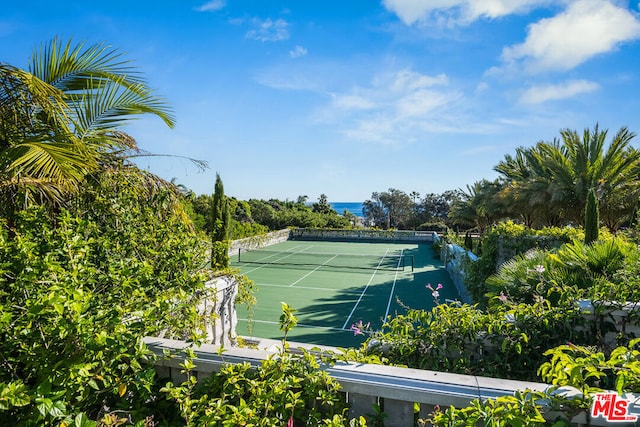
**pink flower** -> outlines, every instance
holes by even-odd
[[[507,302],[507,298],[501,290],[500,296],[498,297],[501,302],[505,303]]]
[[[426,288],[430,290],[433,298],[437,300],[438,299],[440,295],[438,291],[443,288],[443,285],[440,283],[438,283],[435,289],[434,289],[430,283],[426,285]]]
[[[288,421],[287,423],[287,427],[292,427],[294,426],[293,417],[294,416],[291,416]]]
[[[434,289],[430,283],[426,285],[426,288],[432,291],[432,292],[435,291],[439,290],[443,288],[443,285],[440,283],[438,283],[435,289]]]
[[[356,323],[351,325],[350,330],[354,331],[354,336],[359,335],[364,335],[364,331],[370,328],[370,323],[369,321],[366,325],[362,323],[362,320],[360,320]]]

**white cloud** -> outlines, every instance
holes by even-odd
[[[427,0],[383,0],[384,7],[395,14],[407,25],[412,25],[419,22],[432,20],[440,23],[467,24],[481,18],[493,19],[512,14],[525,12],[533,8],[547,4],[553,4],[553,0]]]
[[[402,144],[415,141],[415,135],[430,131],[435,126],[446,126],[444,117],[450,113],[451,109],[462,97],[460,92],[448,87],[448,77],[443,74],[432,76],[419,73],[412,70],[404,70],[379,76],[367,87],[355,87],[343,93],[332,93],[332,100],[323,117],[328,120],[342,123],[344,133],[349,139],[388,144]]]
[[[414,117],[421,117],[427,115],[441,107],[445,107],[451,100],[450,94],[446,92],[429,90],[421,90],[407,94],[396,101],[396,109],[398,116],[405,118]]]
[[[308,52],[307,49],[302,46],[298,45],[295,48],[289,52],[291,58],[299,58],[299,57],[307,55]]]
[[[483,92],[487,91],[490,88],[487,82],[481,81],[483,82],[478,83],[478,84],[476,87],[476,92],[480,93]]]
[[[373,109],[377,107],[377,103],[373,100],[366,97],[361,96],[352,94],[341,95],[337,95],[333,94],[333,105],[338,108],[344,110],[369,110]]]
[[[204,12],[210,12],[219,10],[225,7],[226,3],[225,0],[211,0],[207,2],[196,8],[197,11]]]
[[[281,41],[289,38],[288,25],[287,21],[282,19],[272,20],[269,18],[265,20],[254,18],[252,21],[253,28],[246,33],[246,37],[251,39],[265,42],[266,41]]]
[[[524,43],[508,47],[503,50],[502,58],[508,66],[522,65],[530,72],[538,72],[548,70],[570,70],[596,55],[612,51],[620,44],[640,38],[640,21],[628,10],[617,6],[606,0],[576,0],[562,13],[551,18],[544,19],[530,26],[527,38]]]
[[[485,0],[481,1],[469,0],[465,2],[466,21],[472,21],[483,17],[493,19],[514,14],[527,12],[534,8],[550,4],[559,3],[548,0]]]
[[[476,156],[483,153],[492,152],[497,151],[498,147],[494,145],[482,145],[465,150],[460,153],[463,156]]]
[[[548,101],[559,100],[573,97],[577,95],[594,91],[599,88],[599,84],[586,80],[571,80],[566,82],[558,84],[549,84],[532,86],[523,93],[520,98],[520,102],[524,104],[539,104]]]
[[[440,74],[434,77],[425,75],[409,70],[403,70],[396,74],[390,88],[396,92],[406,92],[438,85],[448,85],[448,79],[446,75]]]

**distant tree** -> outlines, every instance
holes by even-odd
[[[599,230],[599,212],[598,201],[594,189],[590,189],[586,202],[585,213],[585,225],[584,229],[585,233],[585,244],[589,244],[597,240],[598,240]]]
[[[444,222],[448,219],[449,212],[453,203],[461,201],[463,198],[463,193],[459,190],[449,190],[439,194],[431,193],[424,195],[420,203],[419,209],[421,222]]]
[[[326,195],[325,194],[321,194],[318,200],[318,202],[313,204],[312,207],[312,211],[317,213],[324,214],[337,214],[337,213],[328,203],[328,199]]]
[[[368,224],[378,226],[386,229],[393,228],[399,228],[397,229],[407,228],[413,218],[414,208],[414,204],[409,195],[400,190],[391,188],[386,192],[379,193],[373,192],[371,199],[367,200],[363,203],[363,212]]]
[[[449,219],[452,223],[464,228],[476,228],[481,234],[490,225],[505,217],[505,211],[499,194],[503,187],[499,180],[490,181],[486,180],[476,181],[472,186],[467,186],[467,192],[462,192],[462,199],[452,204],[449,215]]]
[[[373,192],[371,198],[363,202],[363,213],[365,220],[365,225],[370,226],[385,227],[387,220],[387,216],[385,208],[380,198],[380,194],[376,192]]]
[[[275,230],[276,228],[274,220],[276,216],[276,209],[270,204],[262,200],[255,199],[251,199],[248,201],[251,211],[253,220],[258,223],[267,226],[270,230]]]
[[[416,191],[412,191],[410,194],[410,196],[415,204],[417,203],[416,200],[419,199],[420,195],[420,193]]]
[[[348,210],[349,209],[344,209],[344,211],[342,215],[349,223],[353,228],[357,225],[357,221],[358,219],[356,215]]]
[[[212,249],[211,260],[212,266],[220,268],[228,268],[229,264],[228,251],[228,240],[230,221],[230,217],[229,206],[224,194],[223,184],[219,174],[216,174],[215,188],[212,200],[212,221],[213,227],[211,235],[212,241]]]
[[[410,228],[415,229],[420,225],[421,221],[420,208],[420,204],[416,201],[420,198],[420,193],[416,191],[412,191],[409,195],[413,202],[413,209],[412,214],[409,220],[407,221]]]
[[[414,211],[414,205],[409,195],[398,189],[391,188],[386,192],[381,193],[381,200],[386,207],[388,218],[388,228],[392,228],[403,229],[407,228]]]

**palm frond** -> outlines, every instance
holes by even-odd
[[[62,92],[33,75],[4,63],[0,63],[0,138],[4,141],[0,146],[11,146],[18,140],[26,135],[43,134],[49,132],[52,126],[66,132],[67,106]]]
[[[89,88],[85,93],[76,95],[71,98],[70,104],[74,114],[73,120],[75,128],[75,132],[81,140],[89,140],[93,134],[98,134],[121,127],[144,114],[153,114],[158,116],[166,122],[173,123],[173,118],[167,104],[160,98],[154,96],[150,89],[141,87],[134,91],[125,90],[117,83],[108,83],[88,80]]]
[[[29,177],[33,179],[47,179],[53,182],[79,182],[87,173],[96,168],[97,165],[94,158],[84,147],[66,142],[39,141],[26,141],[6,150],[5,155],[12,160],[8,169],[15,177]]]
[[[175,120],[167,104],[159,98],[152,95],[147,83],[130,61],[123,59],[123,53],[104,44],[97,44],[86,47],[83,42],[73,47],[70,39],[65,45],[55,37],[50,43],[43,45],[32,55],[30,71],[35,75],[57,88],[68,96],[70,104],[74,104],[83,99],[89,94],[103,87],[116,86],[108,90],[128,93],[132,96],[136,95],[143,106],[138,113],[149,113],[157,115],[170,127],[174,126]]]

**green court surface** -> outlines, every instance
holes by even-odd
[[[341,347],[356,347],[365,339],[362,335],[356,336],[350,328],[355,322],[371,323],[371,329],[379,329],[387,316],[406,313],[406,307],[429,310],[435,303],[427,284],[435,288],[441,282],[439,301],[458,298],[457,292],[441,262],[433,256],[431,244],[391,243],[360,243],[292,240],[270,246],[264,250],[251,251],[231,258],[231,264],[256,283],[258,289],[251,322],[244,307],[238,307],[238,335],[257,338],[282,339],[283,333],[278,329],[282,301],[295,309],[298,324],[288,335],[290,341]]]

